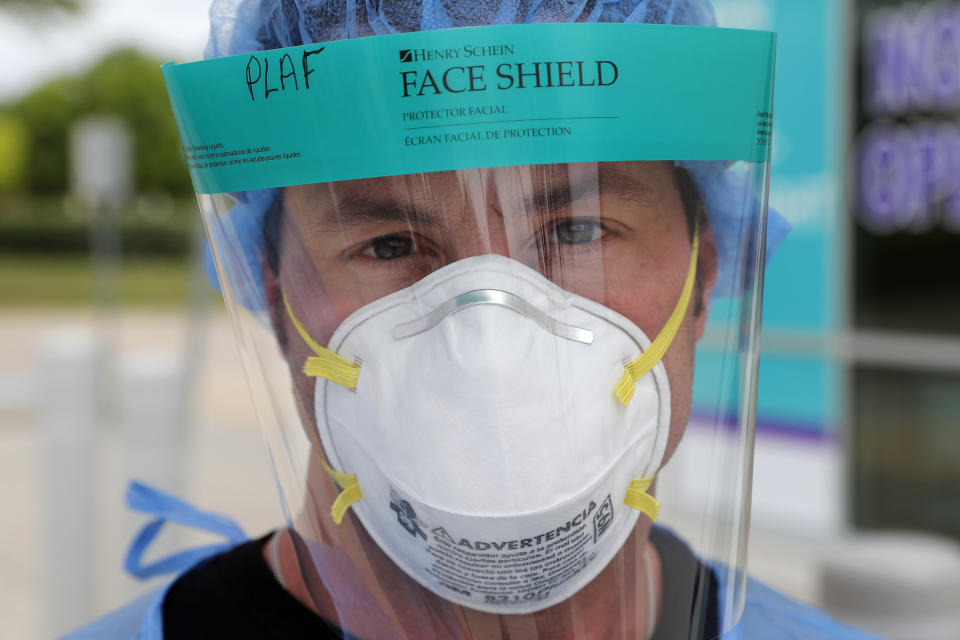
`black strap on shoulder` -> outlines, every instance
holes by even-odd
[[[651,640],[713,640],[720,637],[717,581],[712,570],[697,559],[683,541],[667,530],[659,527],[651,529],[650,540],[660,555],[663,568],[663,584],[661,616],[654,634]]]

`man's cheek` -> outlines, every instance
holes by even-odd
[[[688,316],[687,320],[681,328],[666,354],[663,361],[670,386],[671,408],[670,432],[663,464],[667,463],[680,443],[690,418],[692,405],[692,391],[695,362],[695,339],[696,323],[693,317]]]
[[[287,347],[284,354],[293,383],[295,393],[297,394],[299,403],[313,415],[313,403],[315,380],[303,374],[303,368],[306,361],[312,354],[300,338],[294,326],[289,321],[285,327],[287,338]]]

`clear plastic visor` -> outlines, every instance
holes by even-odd
[[[287,590],[349,638],[710,638],[734,627],[742,611],[765,228],[775,37],[770,33],[645,24],[531,24],[462,28],[332,41],[163,68],[223,290],[272,455],[288,528],[266,552]]]
[[[199,197],[215,263],[275,467],[296,569],[287,588],[332,625],[355,638],[513,638],[713,637],[735,626],[743,604],[768,170],[765,163],[687,163],[670,160],[536,165],[459,170],[323,183]],[[709,464],[678,464],[690,436]],[[710,336],[710,353],[698,356],[698,343]]]

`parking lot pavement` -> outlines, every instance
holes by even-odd
[[[44,573],[55,576],[63,568],[49,566],[50,531],[44,531],[45,506],[51,503],[43,488],[57,471],[50,463],[43,432],[44,390],[41,353],[50,335],[66,331],[96,333],[108,344],[112,362],[120,362],[126,354],[148,351],[182,359],[191,345],[184,313],[137,311],[118,312],[108,320],[87,311],[0,312],[0,467],[0,495],[4,496],[0,525],[0,617],[10,638],[47,638],[83,623],[84,619],[51,621],[50,591],[45,588]],[[231,515],[254,537],[280,525],[283,519],[265,447],[250,399],[232,331],[224,313],[218,309],[209,314],[199,335],[200,351],[192,416],[178,455],[175,486],[169,488],[201,508]],[[96,431],[93,468],[93,576],[94,600],[87,620],[113,609],[149,588],[124,576],[120,566],[128,543],[146,518],[127,512],[122,501],[127,481],[141,470],[131,463],[130,439],[121,425],[112,424],[109,414]],[[816,603],[818,596],[818,558],[815,544],[755,529],[751,532],[750,573],[799,600]],[[158,541],[159,551],[210,542],[211,538],[191,532],[176,532]]]
[[[163,353],[175,359],[183,358],[188,337],[183,313],[136,311],[116,313],[108,323],[86,311],[1,311],[0,316],[0,464],[0,495],[4,496],[0,525],[0,620],[4,620],[4,638],[49,638],[85,621],[52,621],[48,604],[51,591],[44,578],[64,569],[49,567],[49,545],[58,539],[45,529],[49,501],[44,488],[63,481],[51,467],[44,415],[46,403],[54,401],[44,393],[43,350],[51,335],[100,335],[108,346],[111,361],[118,362],[127,354],[142,352]],[[284,522],[264,443],[252,408],[231,329],[223,312],[213,312],[204,324],[193,414],[178,454],[178,482],[171,489],[199,507],[224,513],[236,519],[251,536],[259,535]],[[126,512],[122,496],[128,480],[139,471],[131,467],[131,440],[122,426],[114,423],[108,410],[101,416],[94,436],[92,474],[94,514],[89,523],[93,531],[94,576],[90,580],[95,596],[89,618],[113,609],[147,588],[122,575],[122,559],[131,538],[147,518]],[[160,549],[210,542],[203,534],[171,531],[158,541]]]

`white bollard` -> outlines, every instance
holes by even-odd
[[[184,367],[178,353],[155,350],[141,350],[124,355],[118,364],[119,391],[118,400],[118,420],[124,435],[128,474],[131,480],[140,480],[165,491],[176,494],[182,489],[186,430],[185,420]]]
[[[960,542],[924,533],[902,532],[861,533],[833,545],[824,558],[822,595],[825,608],[837,619],[893,640],[956,640],[960,631]]]
[[[42,637],[56,637],[90,620],[96,613],[95,575],[96,571],[95,537],[95,465],[97,427],[100,420],[97,393],[98,364],[102,351],[90,330],[63,330],[47,336],[42,346],[38,393],[41,436],[39,468],[41,473],[43,538],[41,568],[42,618],[39,623]]]
[[[102,607],[109,611],[156,587],[165,577],[143,582],[125,574],[123,560],[135,535],[151,518],[147,515],[129,510],[124,504],[123,497],[129,483],[135,480],[182,497],[186,431],[183,418],[183,371],[178,352],[142,349],[123,353],[117,357],[115,375],[116,383],[112,395],[115,424],[108,438],[110,463],[103,471],[101,480],[108,503],[103,512],[103,538],[100,542],[102,574],[99,585]],[[166,528],[148,550],[142,560],[145,564],[176,551],[181,541],[181,528],[175,525]]]

